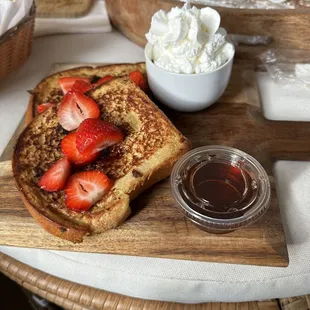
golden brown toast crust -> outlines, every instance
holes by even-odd
[[[138,70],[142,72],[146,77],[146,72],[145,63],[141,62],[142,63],[134,63],[114,64],[94,67],[88,66],[75,68],[55,73],[43,79],[34,89],[31,94],[27,112],[26,115],[26,125],[30,123],[33,118],[37,115],[37,105],[47,102],[52,101],[58,103],[62,100],[63,96],[61,89],[58,84],[58,80],[62,77],[86,77],[91,79],[95,77],[103,77],[108,75],[115,76],[121,76],[128,75],[130,72]]]
[[[83,170],[90,170],[97,169],[106,173],[115,182],[112,188],[102,200],[85,213],[76,213],[65,206],[63,192],[53,193],[48,193],[39,189],[37,183],[41,175],[57,160],[63,156],[60,147],[60,142],[66,133],[58,123],[56,108],[50,108],[40,115],[27,127],[18,140],[14,154],[13,167],[14,176],[18,187],[22,194],[26,206],[37,221],[49,232],[61,238],[76,242],[82,241],[83,236],[87,234],[98,233],[114,227],[124,221],[130,214],[129,201],[155,183],[169,175],[174,164],[190,147],[189,143],[171,123],[167,118],[151,101],[144,92],[126,77],[118,77],[88,93],[100,106],[100,117],[115,124],[121,128],[126,136],[123,142],[110,148],[105,152],[102,158],[84,167]]]

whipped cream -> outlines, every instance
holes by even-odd
[[[226,41],[226,30],[220,27],[220,16],[217,11],[209,7],[198,9],[194,7],[191,8],[187,2],[182,8],[175,7],[168,12],[161,10],[155,13],[152,19],[150,31],[146,35],[148,42],[153,46],[152,57],[153,62],[159,67],[171,72],[188,74],[210,72],[215,70],[224,64],[234,53],[234,47]]]

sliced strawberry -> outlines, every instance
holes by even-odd
[[[107,82],[113,79],[113,76],[109,75],[107,76],[106,76],[102,78],[100,78],[97,82],[92,84],[93,86],[93,88],[98,87],[98,86]]]
[[[79,92],[69,91],[65,96],[59,107],[58,112],[58,120],[61,126],[65,129],[69,131],[76,129],[84,119],[91,118],[98,118],[100,113],[99,108],[95,101],[90,98]]]
[[[52,107],[56,106],[56,104],[52,102],[46,102],[48,103],[43,103],[37,106],[37,111],[39,114],[43,112],[49,108]]]
[[[62,90],[64,94],[65,94],[72,89],[73,86],[77,80],[81,80],[90,83],[90,79],[89,78],[75,77],[63,77],[58,80],[58,83]]]
[[[103,149],[120,142],[123,140],[123,135],[120,129],[113,124],[103,120],[99,119],[87,119],[82,122],[77,131],[76,142],[76,146],[80,153],[85,154],[83,153],[92,154],[97,153]]]
[[[92,171],[86,171],[77,173],[72,175],[69,179],[66,186],[65,191],[65,200],[67,207],[73,210],[78,211],[85,211],[87,210],[104,196],[104,194],[108,192],[112,186],[112,184],[108,177],[102,172],[96,170]]]
[[[66,182],[71,172],[71,165],[69,161],[66,157],[64,157],[56,162],[55,164],[46,171],[40,180],[38,184],[40,188],[50,192],[61,190],[65,187]]]
[[[77,81],[73,84],[72,89],[74,91],[78,91],[82,93],[84,93],[90,90],[91,88],[92,90],[92,84],[89,82],[82,80],[75,80]]]
[[[87,153],[82,155],[77,149],[76,146],[76,132],[73,132],[64,137],[61,143],[61,147],[64,154],[66,155],[70,162],[74,163],[76,165],[84,165],[89,163],[93,161],[98,157],[99,153],[100,152],[93,154],[87,154]]]
[[[143,90],[146,90],[147,88],[147,82],[146,80],[140,71],[134,71],[129,74],[129,77],[131,80],[132,81]]]

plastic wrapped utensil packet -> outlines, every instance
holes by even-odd
[[[283,86],[287,86],[293,83],[297,83],[302,84],[306,87],[310,87],[310,62],[308,63],[291,62],[291,61],[283,59],[284,58],[279,56],[275,50],[271,49],[261,55],[262,66],[264,66],[269,75],[274,81],[274,82]]]

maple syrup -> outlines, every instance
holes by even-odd
[[[219,233],[231,231],[253,223],[265,213],[269,206],[270,202],[270,185],[268,176],[263,168],[256,159],[241,151],[233,148],[221,146],[206,146],[191,151],[183,156],[175,165],[171,177],[171,185],[172,193],[181,211],[193,222],[201,228],[208,231]]]
[[[183,182],[180,186],[184,187],[184,196],[192,208],[213,217],[224,218],[230,218],[238,216],[252,205],[256,198],[257,192],[256,182],[252,179],[248,173],[241,168],[229,163],[207,161],[203,161],[194,165],[188,170]]]

